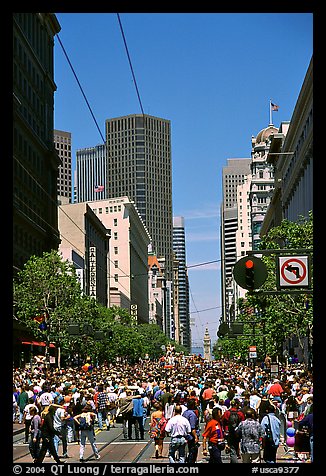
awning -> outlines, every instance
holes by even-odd
[[[22,344],[37,346],[44,346],[44,347],[46,346],[45,342],[29,341],[22,341]],[[49,347],[55,348],[55,346],[52,342],[51,344],[50,342]]]

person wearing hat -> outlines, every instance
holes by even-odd
[[[95,443],[94,430],[94,424],[96,417],[96,413],[92,410],[92,406],[87,403],[83,409],[81,414],[74,416],[74,420],[76,421],[79,426],[80,430],[80,462],[84,462],[84,455],[86,444],[86,439],[88,439],[91,445],[95,458],[96,459],[100,459],[100,455],[98,451],[97,447]]]

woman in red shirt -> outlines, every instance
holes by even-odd
[[[214,407],[212,413],[212,419],[206,424],[204,432],[202,433],[203,439],[203,454],[207,456],[207,441],[208,443],[208,448],[210,456],[209,463],[222,463],[221,452],[223,448],[220,444],[224,444],[224,434],[221,422],[221,409]]]

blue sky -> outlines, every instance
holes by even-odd
[[[220,275],[220,262],[191,268],[194,264],[220,260],[220,216],[222,167],[226,165],[228,158],[250,158],[252,137],[269,124],[269,100],[279,105],[279,111],[273,113],[273,124],[278,127],[281,121],[290,121],[313,51],[313,13],[121,13],[120,17],[143,107],[144,113],[171,120],[173,203],[173,215],[185,217],[187,256],[191,296],[192,338],[194,345],[200,345],[207,325],[213,343],[221,314]],[[59,36],[86,96],[103,136],[105,136],[105,119],[142,112],[136,91],[116,13],[56,13],[61,29]],[[102,139],[60,45],[55,38],[55,128],[72,132],[73,168],[76,149],[102,144]]]

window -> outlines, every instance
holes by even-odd
[[[118,282],[118,274],[115,274],[114,277],[115,282]]]
[[[114,226],[117,226],[118,222],[117,218],[114,218]]]
[[[114,254],[118,254],[118,247],[114,247]]]

